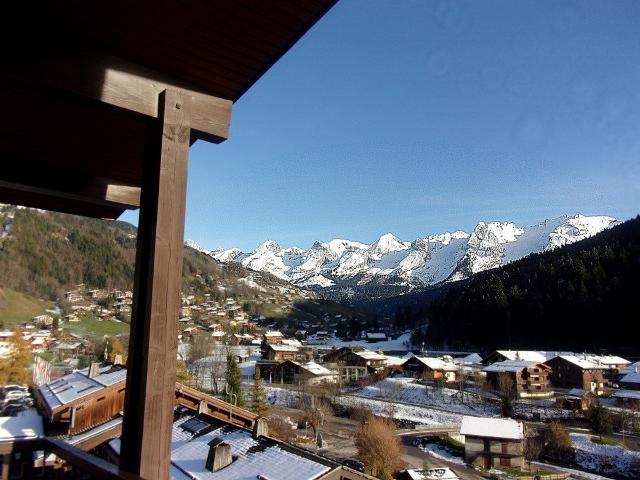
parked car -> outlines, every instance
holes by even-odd
[[[347,459],[343,461],[343,465],[357,471],[359,471],[364,473],[365,469],[365,465],[361,461],[353,459]]]
[[[5,391],[17,390],[21,390],[25,392],[28,392],[28,386],[26,385],[10,384],[8,384],[1,387]]]
[[[5,404],[12,401],[17,400],[31,397],[30,396],[30,394],[21,390],[9,390],[11,391],[5,392],[4,399]]]

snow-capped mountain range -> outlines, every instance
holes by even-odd
[[[581,240],[619,223],[615,218],[606,216],[585,216],[581,214],[550,219],[529,227],[520,227],[510,222],[479,223],[470,234],[460,230],[419,238],[412,242],[404,241],[388,232],[370,245],[350,240],[336,239],[326,242],[316,241],[308,251],[297,247],[282,248],[276,241],[268,240],[252,252],[246,253],[236,248],[207,251],[191,240],[186,244],[210,255],[221,262],[238,262],[249,269],[271,273],[298,286],[320,290],[350,290],[352,294],[359,289],[373,285],[402,287],[403,291],[431,286],[446,282],[464,279],[475,273],[504,265],[535,252],[542,252]]]

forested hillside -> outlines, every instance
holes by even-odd
[[[0,322],[4,319],[9,324],[28,319],[64,298],[64,292],[73,289],[79,283],[85,283],[88,288],[133,289],[133,281],[137,228],[124,222],[105,221],[0,204]],[[315,320],[339,314],[347,318],[354,316],[362,320],[370,317],[352,308],[328,301],[316,301],[313,293],[304,291],[268,273],[255,274],[237,263],[221,263],[209,256],[185,245],[184,255],[182,292],[203,302],[205,293],[211,300],[220,301],[231,297],[241,302],[246,312],[254,316],[262,316],[295,330],[301,320]]]
[[[132,289],[135,258],[136,236],[137,229],[128,223],[98,220],[51,212],[44,212],[33,209],[21,209],[11,206],[0,206],[0,221],[2,228],[0,243],[0,288],[5,288],[52,300],[60,298],[62,293],[80,283],[84,283],[93,288],[114,288],[126,290]],[[212,287],[219,284],[225,285],[247,275],[247,270],[236,264],[224,265],[186,246],[183,268],[183,282],[185,290]],[[268,274],[262,274],[263,281],[269,285],[286,283]]]
[[[429,325],[424,340],[430,345],[479,348],[486,351],[498,348],[516,348],[558,349],[579,351],[604,349],[621,353],[640,353],[640,216],[590,238],[546,253],[533,255],[498,269],[478,274],[463,285],[452,287],[444,297],[431,303],[429,310]]]

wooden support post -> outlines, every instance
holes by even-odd
[[[173,89],[168,89],[159,95],[159,132],[155,151],[149,156],[144,172],[138,233],[133,312],[130,339],[120,462],[120,469],[148,479],[165,480],[169,477],[173,414],[175,403],[175,374],[177,347],[177,321],[179,314],[182,267],[188,155],[190,136],[190,98]]]

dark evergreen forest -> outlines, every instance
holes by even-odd
[[[499,348],[557,349],[594,352],[607,351],[631,355],[640,355],[640,216],[588,239],[548,252],[532,255],[506,266],[477,274],[464,284],[451,287],[442,298],[432,301],[428,309],[428,327],[416,336],[430,345],[458,348],[472,348],[488,351]]]

